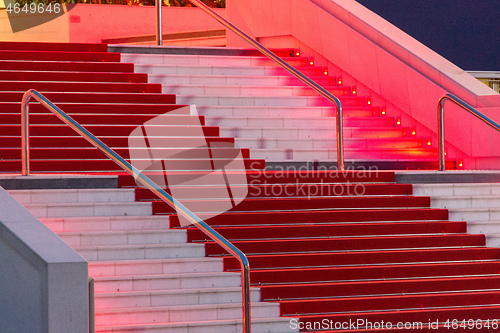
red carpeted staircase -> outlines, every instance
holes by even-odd
[[[248,198],[232,209],[206,221],[250,257],[252,285],[260,288],[262,301],[279,303],[282,316],[291,318],[290,330],[313,331],[335,331],[337,323],[357,322],[356,331],[387,332],[387,323],[422,323],[423,329],[412,327],[410,331],[437,331],[428,325],[437,321],[438,331],[469,332],[499,332],[493,321],[500,319],[500,249],[485,248],[485,236],[468,234],[466,222],[449,221],[447,209],[431,209],[429,197],[413,197],[411,185],[395,184],[394,172],[372,171],[349,171],[345,172],[313,170],[264,171],[264,160],[251,160],[249,149],[242,149],[246,169],[231,172],[247,174],[247,183],[231,184],[242,188],[248,185]],[[20,172],[20,99],[26,89],[37,89],[125,158],[129,158],[128,137],[132,130],[160,114],[179,109],[174,96],[161,94],[161,85],[147,83],[147,75],[133,73],[133,65],[120,63],[120,54],[107,52],[107,45],[12,43],[0,43],[0,120],[0,173]],[[31,168],[34,173],[51,173],[72,172],[120,174],[120,187],[135,189],[136,202],[152,202],[153,215],[169,215],[170,229],[182,229],[172,209],[145,190],[137,187],[132,177],[121,174],[120,169],[37,103],[31,103]],[[223,258],[225,271],[238,271],[238,263],[196,228],[187,227],[188,242],[204,244],[206,256]],[[221,185],[179,187],[198,194],[189,200],[197,203],[199,217],[212,216],[221,198],[209,197],[212,190],[217,193]],[[189,141],[189,128],[199,121],[204,125],[204,117],[187,114],[175,115],[176,122],[168,127],[169,133],[186,133],[179,136],[183,144]],[[234,138],[220,138],[218,126],[202,126],[208,143],[234,143]],[[136,327],[113,328],[113,332],[132,332]],[[139,329],[147,331],[156,329],[154,321]],[[458,320],[458,327],[446,327],[447,320]],[[173,169],[183,170],[181,158]],[[478,319],[489,320],[479,326]],[[214,144],[213,150],[225,149]]]

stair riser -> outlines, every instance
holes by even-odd
[[[272,286],[261,286],[262,300],[274,300],[278,298],[296,298],[329,297],[374,295],[393,294],[398,295],[414,293],[431,292],[456,291],[461,290],[477,290],[479,285],[483,289],[498,289],[499,277],[472,277],[470,278],[440,279],[421,279],[397,281],[375,281],[361,282],[339,283],[331,283],[307,285],[294,284],[282,286],[278,285]]]
[[[113,53],[97,52],[93,53],[87,52],[68,52],[46,51],[37,52],[27,51],[22,51],[0,50],[0,60],[21,60],[44,61],[75,61],[98,62],[120,62],[120,54]]]
[[[238,127],[234,128],[222,127],[220,129],[221,136],[240,138],[272,138],[295,139],[299,142],[304,141],[313,137],[317,139],[327,138],[336,139],[336,125],[331,128],[302,128],[298,127],[294,128],[252,128]],[[360,139],[364,138],[369,139],[384,137],[389,140],[392,138],[405,138],[409,136],[409,132],[407,130],[398,128],[373,128],[351,127],[344,127],[343,132],[345,139],[354,138]]]
[[[153,216],[143,215],[145,216],[121,217],[89,217],[67,218],[43,218],[42,222],[54,232],[82,232],[122,230],[153,229],[163,229],[168,228],[169,222],[169,216]]]
[[[280,303],[282,314],[287,315],[299,313],[304,314],[311,314],[323,312],[363,311],[364,312],[395,309],[410,309],[419,308],[461,306],[468,305],[499,304],[500,300],[500,292],[484,292],[480,293],[471,293],[440,295],[415,295],[393,296],[374,298],[362,297],[354,299],[330,300],[314,300],[288,301]]]
[[[163,93],[172,94],[205,96],[240,96],[244,97],[251,96],[277,96],[281,97],[286,96],[317,96],[318,94],[313,90],[304,87],[292,86],[250,86],[234,84],[235,85],[183,85],[179,83],[177,84],[162,84],[162,89]],[[323,87],[328,91],[337,97],[347,96],[351,95],[348,87]],[[149,83],[163,83],[154,80]]]
[[[404,265],[380,266],[330,268],[282,270],[256,270],[252,271],[252,284],[258,285],[260,283],[284,283],[311,282],[315,281],[322,282],[353,280],[362,280],[375,279],[379,280],[405,278],[436,277],[451,277],[453,276],[462,277],[485,274],[497,274],[500,266],[498,262],[489,263],[458,263],[448,264]]]
[[[134,295],[103,295],[97,294],[95,305],[97,310],[102,309],[113,309],[139,307],[137,308],[173,306],[199,305],[237,303],[242,303],[242,291],[238,288],[225,288],[218,290],[205,290],[201,289],[194,292],[193,291],[185,292],[181,291],[166,293],[143,293]],[[258,289],[252,288],[251,295],[252,302],[260,302],[260,293]]]
[[[379,221],[424,220],[448,220],[448,212],[445,210],[413,210],[409,209],[405,210],[399,210],[396,209],[392,210],[341,211],[318,211],[312,212],[308,211],[304,212],[283,212],[277,215],[272,213],[234,214],[226,214],[215,217],[210,220],[210,225],[232,225],[236,219],[240,225],[251,224],[273,224],[286,223],[329,222],[334,221],[338,222]],[[177,217],[172,217],[171,221],[174,227],[178,223]],[[199,216],[203,219],[203,213]]]
[[[122,54],[121,61],[124,62],[131,62],[135,64],[160,64],[179,65],[202,66],[278,66],[271,60],[264,57],[243,57],[213,56],[176,55],[146,54]],[[307,66],[309,61],[305,58],[285,58],[288,64],[292,66]]]
[[[111,245],[130,245],[153,244],[161,244],[184,243],[188,241],[185,232],[180,231],[178,232],[169,231],[164,231],[166,232],[159,231],[155,231],[151,233],[144,232],[142,233],[121,234],[107,235],[97,235],[87,234],[73,235],[59,234],[60,237],[69,245],[73,247],[78,246],[88,246]]]
[[[282,97],[270,96],[209,96],[187,95],[183,95],[177,94],[177,102],[183,104],[207,105],[236,106],[279,106],[283,107],[288,106],[294,107],[321,106],[331,106],[331,103],[323,97],[303,96]],[[351,97],[341,97],[340,99],[343,106],[350,107],[366,107],[366,102],[365,98]]]
[[[108,248],[99,248],[94,246],[90,248],[82,247],[75,247],[75,250],[84,258],[89,261],[129,260],[156,259],[189,258],[198,258],[204,256],[204,249],[202,245],[194,244],[186,244],[178,243],[178,245],[174,245],[170,244],[165,246],[160,245],[156,246],[152,245],[148,246],[111,246]]]
[[[273,211],[286,210],[291,208],[296,209],[306,209],[353,208],[398,207],[404,206],[409,207],[424,207],[429,206],[429,197],[376,198],[372,198],[360,196],[361,197],[341,197],[324,199],[318,198],[311,198],[310,200],[287,198],[289,199],[276,199],[271,201],[263,202],[259,199],[255,200],[245,200],[230,211],[234,212],[255,211]],[[183,200],[182,202],[191,207],[197,212],[211,212],[214,208],[224,204],[225,200],[214,200],[213,195],[206,197],[211,201],[205,201]],[[153,202],[153,211],[156,213],[174,213],[173,209],[165,203],[161,202]],[[195,198],[196,193],[193,191],[189,197]]]
[[[145,203],[124,204],[112,203],[101,204],[89,203],[81,203],[79,204],[70,205],[52,204],[28,204],[24,205],[32,214],[39,218],[71,217],[76,216],[82,217],[97,216],[110,216],[145,215],[151,215],[152,211],[151,204]]]
[[[84,92],[67,92],[63,93],[57,92],[45,92],[44,95],[46,97],[54,103],[81,103],[85,104],[90,103],[105,103],[109,104],[114,103],[123,103],[158,104],[176,104],[176,99],[175,95],[171,95],[152,93],[116,93]],[[17,103],[18,107],[16,113],[20,111],[20,102],[24,92],[4,91],[0,93],[0,101],[8,103]]]
[[[149,275],[168,274],[199,273],[214,273],[223,271],[223,261],[219,258],[213,258],[209,259],[204,257],[199,259],[188,258],[190,259],[183,258],[164,260],[134,261],[128,261],[98,262],[94,261],[89,263],[89,275],[94,277],[105,276]]]
[[[56,62],[46,61],[39,61],[35,62],[31,61],[18,61],[0,60],[0,70],[9,71],[46,71],[69,72],[87,72],[126,73],[134,73],[134,68],[133,64],[117,63],[87,62],[66,62],[60,61]]]
[[[163,310],[137,311],[133,313],[127,312],[122,314],[118,313],[103,313],[98,310],[96,312],[96,325],[108,325],[145,324],[155,322],[191,322],[217,320],[240,319],[242,315],[242,307],[235,304],[233,307],[202,309],[197,308],[189,309],[188,307],[179,309]],[[252,306],[252,316],[255,318],[271,318],[279,316],[279,307],[273,303],[268,305],[258,306]]]
[[[484,235],[449,235],[445,236],[412,236],[390,237],[351,238],[341,239],[332,238],[328,239],[302,240],[272,241],[237,241],[232,243],[245,253],[252,254],[265,253],[269,252],[276,253],[283,253],[301,251],[307,252],[318,251],[366,250],[387,249],[424,248],[452,247],[469,246],[485,246],[485,240]],[[216,244],[212,243],[206,243],[206,251],[207,255],[218,255],[225,254],[225,251]]]
[[[285,128],[295,127],[308,128],[306,127],[314,128],[318,127],[323,128],[327,127],[334,131],[336,130],[336,119],[332,117],[326,118],[284,118],[286,117],[270,119],[265,117],[260,118],[253,116],[248,118],[228,117],[224,118],[216,117],[208,117],[206,120],[207,125],[211,126],[230,127],[256,127],[260,128],[281,127],[287,127]],[[368,117],[366,118],[346,118],[343,124],[347,127],[393,127],[393,118],[377,117]]]
[[[70,72],[37,72],[15,71],[17,72],[9,71],[2,71],[0,74],[0,81],[57,81],[74,82],[72,81],[81,82],[104,82],[137,83],[147,83],[148,79],[146,74],[130,73],[92,73]]]
[[[216,287],[216,288],[235,287],[241,287],[241,278],[239,273],[224,273],[216,276],[208,274],[186,274],[179,276],[169,277],[167,274],[160,278],[154,278],[150,279],[144,278],[123,279],[117,280],[96,278],[95,289],[96,293],[105,292],[113,292],[120,291],[124,292],[131,291],[169,290],[176,289],[196,289]]]
[[[69,83],[63,82],[33,82],[11,81],[0,81],[0,89],[3,91],[26,91],[30,89],[34,89],[43,93],[50,92],[58,92],[62,91],[75,92],[116,92],[127,93],[125,92],[134,93],[161,93],[161,85],[157,85],[145,83],[136,83],[132,84],[126,83],[95,83],[90,85],[83,82],[73,82]]]
[[[135,191],[131,189],[92,189],[90,190],[81,189],[77,190],[12,190],[8,193],[13,196],[16,200],[22,204],[35,203],[75,203],[108,202],[128,202],[133,203],[135,200]]]

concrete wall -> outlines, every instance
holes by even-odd
[[[0,186],[0,332],[67,333],[89,333],[89,326],[88,263],[14,199]]]
[[[278,39],[294,39],[303,48],[327,60],[332,73],[338,71],[353,80],[343,80],[348,84],[357,84],[359,93],[371,95],[375,105],[385,106],[389,115],[401,114],[402,124],[415,126],[420,134],[429,133],[434,144],[437,140],[437,118],[436,111],[438,99],[445,93],[450,92],[457,95],[495,120],[500,122],[500,95],[442,57],[391,24],[353,0],[228,0],[227,17],[234,24],[252,36],[273,47],[280,45]],[[446,104],[446,140],[460,151],[456,155],[463,154],[466,168],[498,168],[500,164],[500,135],[451,103]],[[235,36],[229,33],[228,46],[241,46],[245,45]]]
[[[154,35],[156,31],[156,23],[155,8],[150,6],[100,5],[80,4],[73,7],[69,12],[49,22],[13,34],[6,11],[0,11],[0,41],[30,41],[53,42],[101,43],[102,39],[146,35]],[[163,6],[162,10],[163,16],[162,26],[164,34],[179,32],[221,29],[221,25],[205,13],[197,8],[167,7]],[[225,15],[225,9],[215,9],[220,15]]]

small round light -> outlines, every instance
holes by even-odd
[[[431,146],[431,140],[428,140],[427,143],[428,146]]]
[[[396,121],[396,125],[399,125],[397,126],[401,125],[401,120],[398,118]]]
[[[367,99],[367,105],[371,105],[371,99]]]
[[[447,155],[447,151],[445,149],[444,154],[446,157]]]
[[[463,162],[461,161],[459,161],[458,165],[461,169],[463,166]]]
[[[386,115],[386,110],[383,108],[381,112],[382,115]]]
[[[342,85],[342,77],[339,77],[337,83],[339,86]]]
[[[326,76],[328,75],[328,69],[325,69],[323,73],[325,77]]]
[[[311,58],[309,62],[309,65],[312,66],[314,65],[314,59]]]
[[[297,57],[301,56],[300,55],[300,51],[298,50],[296,50],[295,55]]]
[[[411,134],[414,136],[416,135],[416,131],[417,130],[413,129]]]

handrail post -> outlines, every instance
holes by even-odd
[[[444,144],[445,146],[444,137],[444,104],[448,97],[444,96],[439,100],[438,105],[437,119],[438,121],[438,165],[439,171],[445,171],[446,166],[445,168]]]
[[[337,157],[338,159],[337,164],[338,170],[344,170],[343,138],[342,118],[342,107],[339,99],[325,89],[288,64],[260,43],[235,26],[226,19],[218,14],[200,0],[187,0],[198,7],[227,28],[242,38],[251,45],[258,49],[262,53],[282,67],[290,73],[324,97],[336,105],[337,111]]]
[[[162,45],[162,37],[163,39],[162,32],[162,1],[164,0],[156,0],[156,27],[157,45],[160,46]]]
[[[68,125],[91,144],[108,157],[147,188],[168,204],[203,232],[224,249],[237,258],[240,263],[242,272],[242,289],[243,333],[251,333],[251,306],[250,283],[250,268],[248,259],[245,254],[181,203],[119,155],[63,111],[51,102],[44,96],[36,90],[30,89],[23,96],[21,104],[21,118],[27,120],[23,124],[23,128],[29,128],[29,111],[28,104],[32,97],[38,101],[45,107],[58,117],[63,122]],[[23,166],[25,162],[29,172],[29,155],[23,154]],[[22,135],[27,146],[28,139],[26,130],[22,130]]]
[[[458,97],[452,94],[445,94],[439,99],[438,104],[438,157],[439,171],[445,171],[444,134],[444,105],[447,100],[452,102],[461,108],[467,111],[474,116],[496,130],[500,132],[500,125],[491,119],[479,112],[475,108]]]
[[[30,158],[29,135],[29,99],[32,97],[29,95],[24,95],[22,100],[21,107],[21,142],[22,176],[30,176]]]

